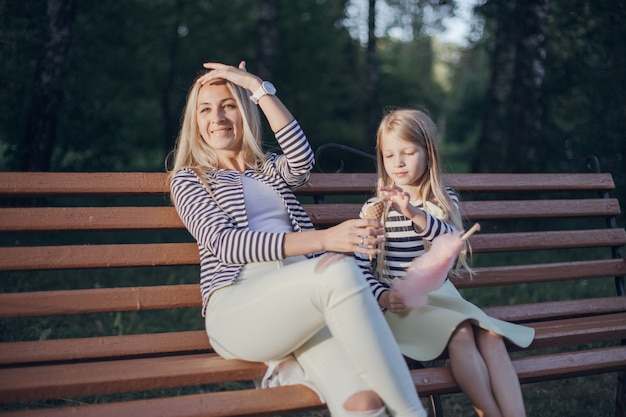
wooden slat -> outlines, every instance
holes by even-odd
[[[110,230],[167,229],[185,229],[173,207],[37,207],[33,208],[0,208],[0,231],[39,231]],[[589,216],[608,216],[620,214],[619,204],[616,199],[589,199],[585,200],[496,201],[462,202],[461,207],[462,214],[466,219],[478,220],[493,219],[566,217]],[[330,203],[328,204],[303,204],[304,208],[317,226],[333,225],[349,219],[358,218],[362,204],[348,204]]]
[[[84,406],[24,410],[2,413],[4,417],[66,417],[70,416],[83,417],[109,417],[113,416],[136,417],[217,417],[240,416],[273,416],[305,410],[312,410],[324,407],[319,398],[313,391],[303,385],[292,385],[260,390],[252,389],[179,396],[175,397],[139,400],[110,404],[100,404]]]
[[[597,316],[573,318],[560,320],[556,320],[527,324],[536,329],[535,338],[528,349],[537,349],[581,344],[605,341],[614,341],[622,339],[626,339],[626,311],[621,313]],[[512,348],[516,350],[520,349],[516,347]]]
[[[266,369],[266,364],[232,360],[225,360],[214,353],[170,356],[165,357],[65,364],[9,368],[0,368],[0,403],[22,402],[34,400],[85,396],[206,384],[232,381],[261,379]]]
[[[337,174],[319,173],[312,173],[307,183],[297,189],[296,193],[300,195],[319,195],[346,194],[350,195],[357,194],[374,194],[376,186],[376,173],[341,173]]]
[[[459,191],[470,191],[493,192],[509,191],[513,192],[532,191],[606,191],[614,189],[615,185],[610,173],[555,174],[534,174],[530,173],[518,174],[478,174],[466,173],[452,174],[443,174],[443,183]],[[303,195],[328,194],[350,194],[373,193],[376,185],[376,173],[331,173],[312,173],[309,182],[298,189],[298,193]]]
[[[160,194],[169,192],[166,173],[140,173],[128,172],[94,173],[74,172],[57,173],[17,172],[0,172],[0,196],[33,196],[38,197],[48,195],[101,195],[106,194],[119,195],[128,194],[139,195]],[[611,190],[615,188],[611,173],[591,174],[476,174],[462,173],[460,174],[444,174],[443,179],[445,184],[460,191],[546,191]],[[376,173],[344,173],[334,174],[312,173],[309,182],[300,188],[297,192],[303,195],[317,194],[370,193],[375,188]]]
[[[121,392],[157,389],[232,381],[258,379],[264,374],[265,364],[241,361],[225,360],[216,354],[206,354],[182,355],[142,359],[130,359],[109,361],[7,368],[0,368],[0,402],[5,403],[46,399],[107,394]],[[536,324],[537,336],[531,348],[557,347],[567,343],[593,342],[619,339],[626,336],[626,312],[614,315],[563,320]],[[562,370],[567,374],[571,370]]]
[[[201,305],[201,298],[198,284],[189,284],[185,285],[175,285],[130,287],[86,289],[50,291],[42,291],[19,293],[0,293],[0,317],[5,318],[90,313],[163,309],[197,307]]]
[[[30,208],[0,208],[0,231],[68,231],[79,230],[83,231],[104,230],[168,229],[185,229],[174,207],[32,207]]]
[[[530,191],[598,191],[602,190],[607,191],[616,188],[611,173],[567,173],[535,174],[531,173],[513,174],[487,173],[481,174],[461,173],[459,174],[444,174],[443,181],[446,185],[460,191],[509,191],[513,192]]]
[[[179,332],[55,340],[4,343],[0,345],[0,365],[14,365],[24,363],[35,364],[39,362],[54,362],[91,359],[112,359],[123,357],[171,354],[183,354],[210,350],[211,347],[205,331]],[[626,297],[616,297],[607,299],[585,300],[585,304],[578,303],[578,307],[588,310],[586,314],[577,311],[576,316],[583,316],[592,312],[598,316],[561,319],[563,311],[562,307],[548,322],[546,314],[542,315],[543,322],[535,322],[528,324],[537,330],[536,337],[529,349],[564,346],[584,342],[626,339],[626,315],[625,311]],[[510,310],[518,310],[523,311],[508,321],[527,322],[531,320],[518,320],[525,311],[532,310],[533,306],[537,311],[555,303],[540,303],[533,305],[508,306]],[[569,310],[574,308],[573,301],[565,301],[563,306]],[[486,312],[496,318],[506,318],[487,308]],[[514,346],[510,346],[510,350],[521,350]],[[611,308],[604,307],[611,304]]]
[[[116,403],[50,409],[50,408],[8,412],[4,414],[8,417],[63,417],[67,416],[98,417],[108,417],[112,415],[122,415],[128,417],[142,417],[148,415],[155,417],[213,417],[275,415],[307,409],[316,409],[322,406],[318,397],[309,389],[301,384],[260,390],[254,389],[200,394]],[[626,347],[620,346],[585,351],[543,355],[513,360],[514,366],[522,383],[527,383],[623,370],[626,365]],[[437,367],[410,371],[420,396],[424,397],[435,394],[460,392],[448,367]]]
[[[516,370],[521,383],[528,383],[549,380],[560,379],[593,374],[617,371],[626,369],[626,345],[616,347],[602,348],[583,351],[533,356],[513,360],[513,364]],[[421,395],[426,396],[434,394],[443,394],[460,392],[448,368],[427,368],[411,371],[415,383]]]
[[[472,236],[470,240],[472,251],[476,253],[556,249],[579,248],[620,246],[626,244],[626,231],[622,229],[591,229],[587,230],[572,230],[517,233],[479,233]]]
[[[148,195],[161,194],[169,192],[169,187],[165,173],[125,172],[99,172],[95,173],[75,172],[0,172],[0,196],[30,196],[34,197],[64,195],[76,195],[80,196],[95,195]]]
[[[145,266],[172,265],[199,265],[199,257],[197,245],[193,243],[155,243],[151,244],[122,244],[88,245],[47,246],[25,247],[0,247],[0,270],[7,271],[68,269],[87,268]]]
[[[5,342],[0,344],[0,365],[33,364],[40,362],[51,362],[70,361],[90,359],[112,359],[121,357],[159,355],[176,353],[180,354],[207,351],[212,349],[205,330],[198,331],[190,331],[99,337],[17,342]]]
[[[464,218],[475,220],[492,219],[542,218],[601,216],[616,216],[621,214],[618,199],[606,198],[608,199],[563,199],[541,200],[513,200],[491,201],[465,201],[461,203],[461,213]]]
[[[614,296],[616,297],[606,297],[570,300],[552,301],[546,302],[522,304],[499,306],[483,307],[484,312],[493,317],[506,321],[522,323],[527,322],[542,321],[550,319],[558,319],[570,317],[581,317],[591,315],[601,315],[626,311],[626,297]]]
[[[626,259],[608,259],[606,260],[597,260],[553,263],[475,268],[475,274],[473,279],[466,278],[454,278],[453,282],[457,288],[467,288],[517,284],[524,283],[539,283],[544,282],[619,276],[626,274]]]

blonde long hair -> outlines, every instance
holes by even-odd
[[[435,124],[427,114],[421,111],[413,109],[396,109],[386,113],[380,123],[377,131],[376,144],[378,180],[378,187],[394,185],[385,169],[382,152],[382,140],[384,135],[393,134],[403,140],[425,149],[427,154],[427,169],[422,178],[422,183],[419,189],[419,199],[424,202],[431,202],[438,206],[444,213],[443,220],[451,224],[459,231],[463,230],[463,223],[459,209],[449,195],[441,179],[442,175],[437,128]],[[463,267],[471,273],[471,269],[468,263],[468,254],[471,250],[467,241],[458,258],[457,268]],[[377,273],[382,274],[384,255],[384,251],[378,256]],[[386,212],[382,219],[383,223],[386,219]]]
[[[209,191],[207,181],[211,180],[204,174],[208,171],[218,169],[219,165],[217,154],[206,142],[202,137],[198,128],[196,108],[199,92],[202,87],[195,79],[188,93],[180,129],[174,151],[174,161],[172,169],[168,169],[169,179],[182,168],[191,168]],[[224,81],[236,102],[243,121],[243,140],[242,151],[244,161],[247,167],[258,170],[262,167],[266,160],[262,147],[262,127],[259,109],[249,98],[248,92],[243,88],[227,81]]]

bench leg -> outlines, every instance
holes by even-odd
[[[430,413],[432,417],[442,417],[444,416],[443,411],[440,395],[435,394],[430,396],[431,408],[431,413]]]
[[[626,386],[625,382],[626,371],[621,371],[617,373],[617,385],[615,405],[615,417],[626,417]]]

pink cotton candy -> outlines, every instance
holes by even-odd
[[[439,288],[444,282],[449,272],[453,265],[458,254],[463,247],[464,241],[474,232],[480,228],[476,225],[464,235],[460,233],[447,233],[439,236],[433,240],[430,249],[423,255],[414,259],[408,269],[405,276],[401,279],[396,278],[393,282],[393,287],[399,291],[405,305],[410,308],[415,309],[419,308],[427,304],[428,298],[428,293]]]

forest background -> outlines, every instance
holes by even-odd
[[[602,170],[614,174],[622,206],[626,206],[625,132],[626,128],[626,1],[577,0],[481,0],[472,2],[473,26],[464,43],[444,43],[432,34],[441,33],[442,23],[459,12],[462,0],[223,0],[143,0],[98,2],[83,0],[0,0],[0,170],[41,171],[163,171],[165,157],[173,148],[187,90],[202,68],[200,63],[210,60],[233,64],[246,59],[249,70],[275,83],[281,98],[300,121],[315,149],[332,141],[372,154],[376,127],[386,108],[408,106],[427,110],[439,126],[447,172],[586,172],[588,154],[598,156]],[[337,150],[328,150],[318,162],[319,170],[334,171],[342,165],[345,171],[374,171],[371,161]]]
[[[164,171],[167,156],[173,149],[188,88],[208,60],[236,65],[245,59],[249,70],[276,84],[279,95],[302,125],[315,150],[332,142],[374,154],[375,130],[386,108],[411,107],[428,111],[439,127],[446,172],[588,172],[588,155],[596,155],[602,171],[612,173],[618,188],[613,194],[626,208],[626,53],[626,1],[568,0],[471,0],[471,29],[463,42],[449,43],[439,37],[445,22],[459,13],[467,0],[137,0],[111,1],[65,0],[0,0],[0,171]],[[523,386],[529,415],[542,417],[587,415],[592,406],[597,415],[609,415],[615,391],[614,374]],[[333,147],[318,155],[318,171],[374,172],[373,161]],[[445,398],[449,416],[475,415],[464,396],[458,395]],[[481,300],[503,296],[482,290]],[[268,147],[276,146],[268,134]]]

